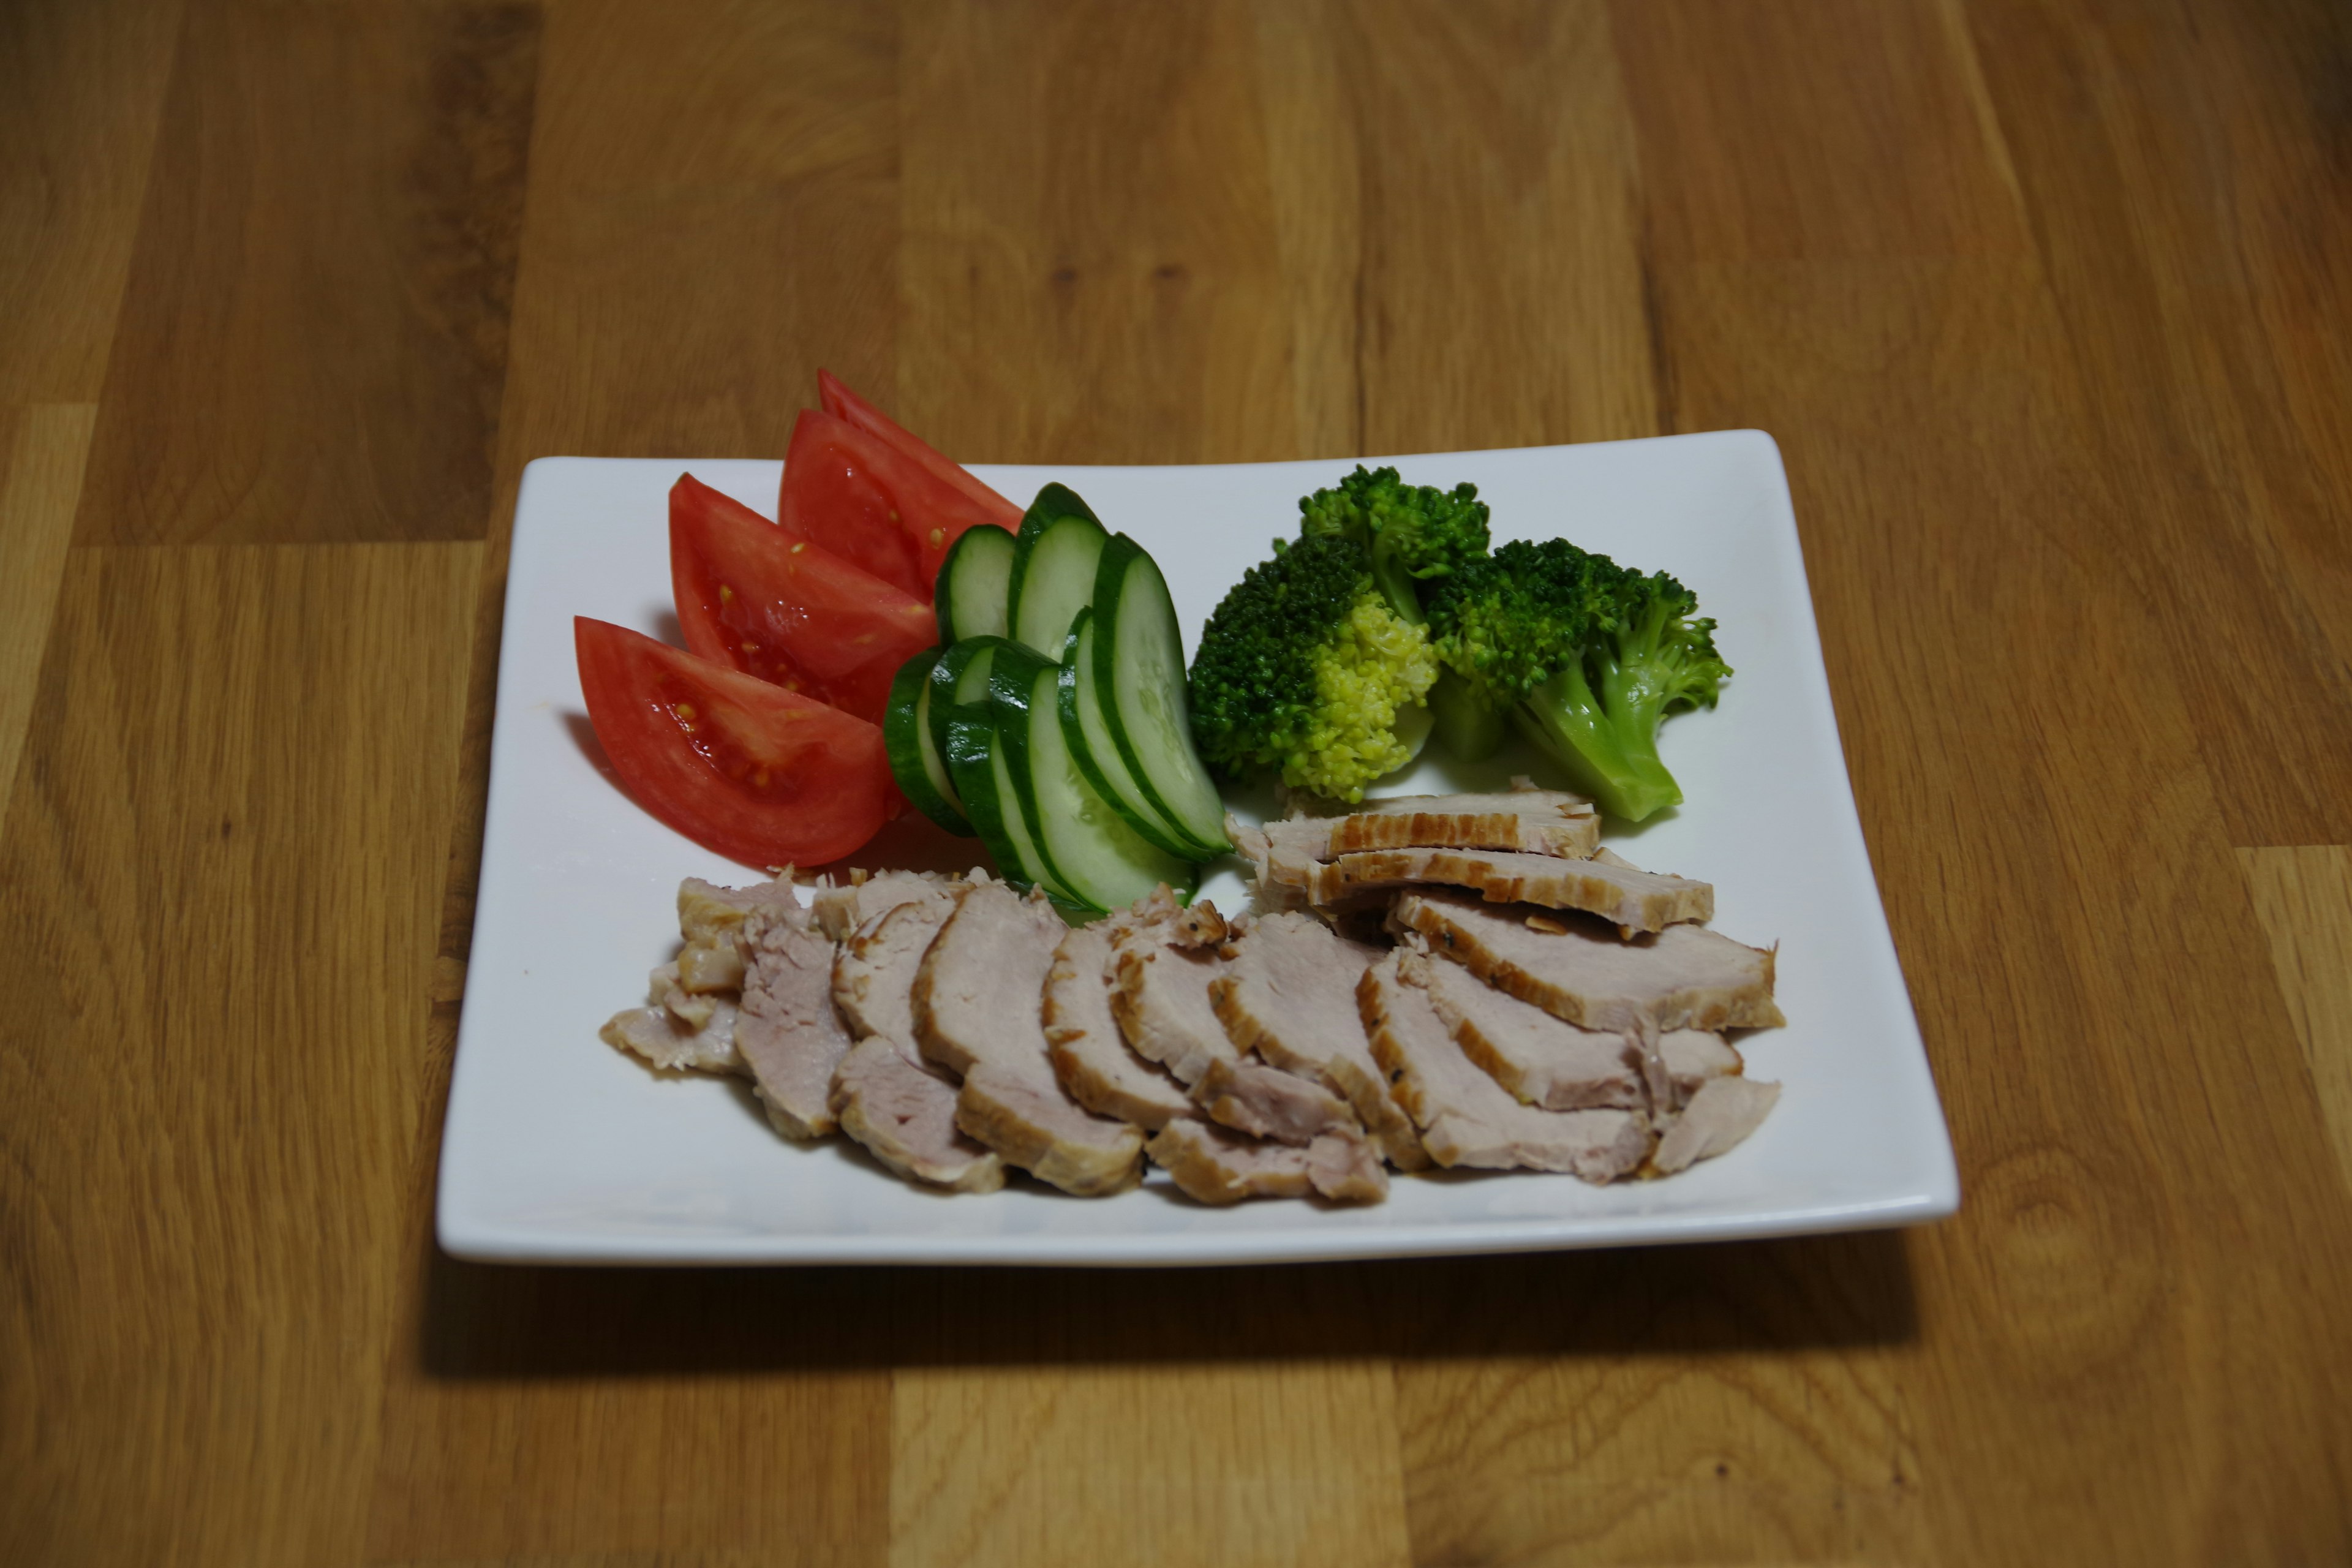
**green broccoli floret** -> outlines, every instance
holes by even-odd
[[[1462,483],[1450,491],[1404,485],[1393,467],[1369,470],[1360,465],[1335,489],[1325,489],[1301,500],[1301,539],[1343,537],[1364,549],[1371,575],[1392,611],[1415,625],[1423,623],[1426,584],[1486,554],[1489,541],[1488,507],[1477,500],[1475,485]]]
[[[1610,815],[1635,822],[1681,800],[1681,790],[1656,754],[1657,730],[1667,713],[1714,704],[1731,669],[1714,647],[1714,621],[1696,616],[1696,596],[1669,574],[1633,572],[1560,539],[1538,543],[1512,542],[1450,574],[1431,595],[1429,630],[1465,700],[1483,711],[1507,716],[1566,769],[1574,784]]]
[[[1288,784],[1350,802],[1360,800],[1366,785],[1409,762],[1428,732],[1428,710],[1422,703],[1438,670],[1425,628],[1396,614],[1375,587],[1361,548],[1347,538],[1307,537],[1248,572],[1211,616],[1190,672],[1194,731],[1204,757],[1228,778],[1275,767]]]

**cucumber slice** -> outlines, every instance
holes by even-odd
[[[1010,763],[1011,784],[1052,878],[1083,907],[1097,913],[1131,904],[1164,882],[1188,899],[1197,879],[1192,864],[1150,843],[1090,784],[1066,739],[1060,716],[1061,669],[1055,663],[999,656],[990,682],[997,745]]]
[[[933,742],[928,712],[931,673],[945,650],[934,648],[910,658],[895,677],[882,724],[891,773],[904,794],[927,816],[950,833],[971,837],[975,831],[961,809],[942,756]]]
[[[1097,576],[1097,563],[1108,534],[1081,498],[1057,483],[1044,486],[1024,518],[1016,542],[1008,593],[1008,636],[1051,660],[1060,658],[1072,619],[1091,600]]]
[[[986,701],[954,708],[948,715],[946,761],[969,817],[995,858],[1005,879],[1025,889],[1042,884],[1051,895],[1068,902],[1076,901],[1049,877],[1013,789],[1009,759],[997,736],[995,709]]]
[[[1223,805],[1197,752],[1190,725],[1187,679],[1180,627],[1164,578],[1150,554],[1123,533],[1107,543],[1101,553],[1095,593],[1094,670],[1105,721],[1129,771],[1148,800],[1173,829],[1201,847],[1221,854],[1231,847],[1223,828]]]
[[[950,646],[941,655],[931,674],[928,718],[936,748],[943,759],[947,753],[949,716],[960,707],[985,702],[989,669],[997,647],[1012,646],[1005,638],[974,637]]]
[[[1103,716],[1093,654],[1095,613],[1091,606],[1081,611],[1074,622],[1060,670],[1057,697],[1066,742],[1089,785],[1150,844],[1190,863],[1211,859],[1220,851],[1194,843],[1173,828],[1136,783]]]
[[[935,583],[936,611],[942,646],[950,646],[973,636],[1005,636],[1011,575],[1015,549],[1015,535],[994,526],[974,526],[962,534],[945,557]]]

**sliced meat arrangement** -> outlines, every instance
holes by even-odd
[[[1654,934],[1625,941],[1601,924],[1519,905],[1493,905],[1459,892],[1415,889],[1398,897],[1390,918],[1396,930],[1420,932],[1437,950],[1497,988],[1585,1028],[1622,1033],[1779,1026],[1786,1022],[1772,997],[1774,955],[1694,924],[1677,924]]]
[[[1001,1158],[957,1126],[960,1083],[924,1061],[918,1046],[912,996],[922,960],[970,889],[964,886],[902,883],[871,900],[883,907],[866,919],[841,946],[833,969],[833,999],[861,1037],[835,1071],[830,1101],[844,1131],[887,1167],[913,1180],[962,1191],[993,1191],[1005,1180]]]
[[[1627,931],[1657,931],[1673,923],[1711,920],[1714,910],[1714,889],[1708,883],[1637,869],[1615,860],[1570,859],[1551,855],[1428,847],[1403,847],[1343,855],[1312,868],[1305,889],[1311,904],[1337,907],[1367,892],[1429,883],[1454,885],[1476,890],[1489,902],[1520,902],[1595,914]]]
[[[1304,1197],[1310,1193],[1338,1202],[1371,1203],[1385,1197],[1388,1186],[1385,1170],[1363,1139],[1326,1136],[1302,1148],[1253,1138],[1195,1120],[1170,1121],[1147,1147],[1152,1160],[1168,1171],[1180,1190],[1202,1203],[1224,1206],[1253,1197]]]
[[[957,1124],[1013,1164],[1066,1191],[1087,1196],[1116,1192],[1139,1180],[1143,1133],[1132,1123],[1094,1115],[1065,1091],[1049,1057],[1042,1013],[1043,990],[1066,926],[1043,897],[1023,898],[1003,883],[977,885],[961,902],[922,959],[913,990],[914,1032],[927,1059],[963,1077]]]
[[[1593,1183],[1673,1173],[1739,1145],[1778,1102],[1779,1085],[1753,1081],[1723,1030],[1778,1026],[1773,953],[1706,930],[1715,900],[1708,883],[1642,870],[1597,844],[1598,818],[1580,797],[1522,787],[1496,794],[1372,800],[1350,815],[1227,826],[1257,873],[1255,916],[1229,921],[1207,902],[1182,908],[1165,887],[1129,909],[1073,930],[1051,904],[990,879],[889,870],[820,888],[805,908],[787,880],[730,889],[691,879],[679,889],[680,952],[652,973],[647,1004],[608,1021],[603,1037],[660,1069],[748,1073],[779,1132],[803,1142],[843,1131],[898,1175],[936,1188],[986,1193],[1017,1168],[1075,1195],[1107,1195],[1136,1184],[1148,1155],[1192,1199],[1219,1205],[1263,1196],[1378,1203],[1396,1169],[1454,1166],[1567,1173]]]
[[[1196,1111],[1181,1083],[1164,1068],[1138,1055],[1127,1045],[1112,1009],[1108,974],[1117,955],[1108,921],[1069,931],[1058,946],[1045,985],[1043,1019],[1051,1062],[1063,1086],[1082,1105],[1099,1115],[1124,1120],[1153,1132]]]
[[[1373,1051],[1391,1079],[1395,1094],[1421,1128],[1428,1152],[1442,1165],[1568,1172],[1591,1182],[1606,1182],[1633,1172],[1651,1150],[1650,1119],[1642,1109],[1541,1110],[1517,1101],[1463,1051],[1432,1003],[1428,982],[1450,966],[1407,950],[1397,950],[1366,971],[1358,997]]]
[[[1215,1012],[1234,1047],[1255,1052],[1270,1065],[1318,1081],[1347,1100],[1385,1156],[1402,1170],[1423,1169],[1428,1161],[1410,1121],[1390,1095],[1380,1068],[1373,1059],[1354,1004],[1356,984],[1380,953],[1377,949],[1342,938],[1313,917],[1276,912],[1253,921],[1244,934],[1223,950],[1228,968],[1210,987]]]
[[[839,1125],[830,1100],[835,1074],[855,1042],[832,996],[835,945],[817,929],[814,912],[796,904],[772,910],[749,935],[750,963],[743,983],[738,1047],[755,1079],[757,1092],[775,1126],[787,1136],[804,1141],[826,1137]]]

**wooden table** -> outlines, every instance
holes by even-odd
[[[269,4],[24,0],[0,9],[0,1558],[20,1564],[1408,1563],[2339,1563],[2352,1557],[2352,16],[2329,0],[1561,0],[1553,4]],[[1170,1274],[571,1271],[463,1266],[436,1254],[429,1199],[469,930],[507,535],[519,469],[539,454],[778,455],[824,364],[964,459],[1080,463],[1224,461],[1585,440],[1757,425],[1786,452],[1856,795],[1964,1169],[1962,1215],[1928,1231],[1604,1255]]]

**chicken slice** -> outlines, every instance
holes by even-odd
[[[1518,902],[1593,913],[1628,931],[1655,931],[1675,922],[1708,921],[1714,913],[1714,889],[1709,883],[1639,869],[1610,860],[1565,858],[1552,855],[1441,848],[1410,847],[1344,855],[1315,867],[1305,888],[1311,901],[1319,906],[1339,905],[1370,892],[1423,883],[1448,884],[1475,889],[1489,902]]]
[[[1667,1083],[1664,1072],[1650,1078],[1637,1041],[1619,1033],[1586,1030],[1485,984],[1457,963],[1442,960],[1415,963],[1411,978],[1464,1056],[1521,1103],[1554,1112],[1590,1108],[1648,1109],[1657,1086]]]
[[[1259,1141],[1195,1120],[1171,1121],[1148,1145],[1151,1160],[1168,1170],[1179,1189],[1201,1203],[1223,1206],[1258,1196],[1299,1197],[1315,1194],[1335,1202],[1374,1203],[1385,1198],[1388,1189],[1387,1171],[1363,1139],[1322,1138],[1304,1148]]]
[[[1076,1195],[1103,1195],[1133,1185],[1140,1177],[1143,1135],[1137,1126],[1092,1114],[1063,1089],[1048,1055],[1042,1014],[1044,984],[1066,926],[1043,898],[1023,899],[999,882],[978,887],[964,898],[924,956],[913,989],[915,1035],[927,1059],[963,1077],[957,1124],[1014,1164]]]
[[[1741,1143],[1761,1122],[1779,1099],[1781,1086],[1738,1076],[1718,1076],[1703,1083],[1678,1117],[1667,1127],[1652,1159],[1653,1169],[1659,1174],[1674,1174],[1697,1161],[1720,1155]]]
[[[1449,968],[1412,951],[1398,950],[1367,971],[1359,989],[1359,1002],[1374,1054],[1391,1079],[1396,1095],[1420,1126],[1429,1152],[1441,1165],[1566,1172],[1593,1183],[1605,1183],[1635,1170],[1651,1148],[1649,1118],[1639,1110],[1592,1109],[1556,1111],[1522,1105],[1477,1066],[1451,1037],[1425,986],[1431,973]]]
[[[835,1131],[838,1121],[829,1101],[835,1073],[855,1041],[832,998],[835,944],[817,929],[813,912],[794,904],[758,916],[741,928],[749,955],[735,1038],[772,1122],[786,1136],[803,1141],[823,1138]]]
[[[961,1086],[921,1059],[914,1034],[911,992],[924,955],[966,890],[960,886],[934,899],[926,892],[884,907],[857,928],[835,959],[832,979],[833,998],[860,1039],[835,1073],[828,1101],[843,1130],[887,1167],[912,1179],[965,1191],[992,1191],[1004,1182],[998,1155],[959,1130],[954,1118]]]
[[[1164,1068],[1142,1058],[1128,1047],[1112,1011],[1106,973],[1115,956],[1108,922],[1071,930],[1061,941],[1045,985],[1043,1020],[1051,1062],[1064,1088],[1082,1105],[1099,1115],[1117,1118],[1155,1131],[1172,1120],[1195,1113],[1183,1088]]]
[[[1379,954],[1376,949],[1341,938],[1314,918],[1294,913],[1274,913],[1255,920],[1244,935],[1224,949],[1227,968],[1211,985],[1212,1003],[1235,1048],[1254,1052],[1276,1068],[1318,1079],[1348,1101],[1387,1159],[1405,1171],[1424,1168],[1429,1162],[1409,1119],[1395,1103],[1368,1045],[1355,1003],[1355,985]]]
[[[1657,933],[1624,940],[1600,924],[1520,906],[1488,904],[1467,893],[1416,889],[1399,896],[1390,916],[1392,930],[1419,931],[1437,950],[1496,987],[1584,1028],[1622,1033],[1779,1026],[1786,1021],[1772,998],[1774,955],[1691,923],[1672,924]]]

